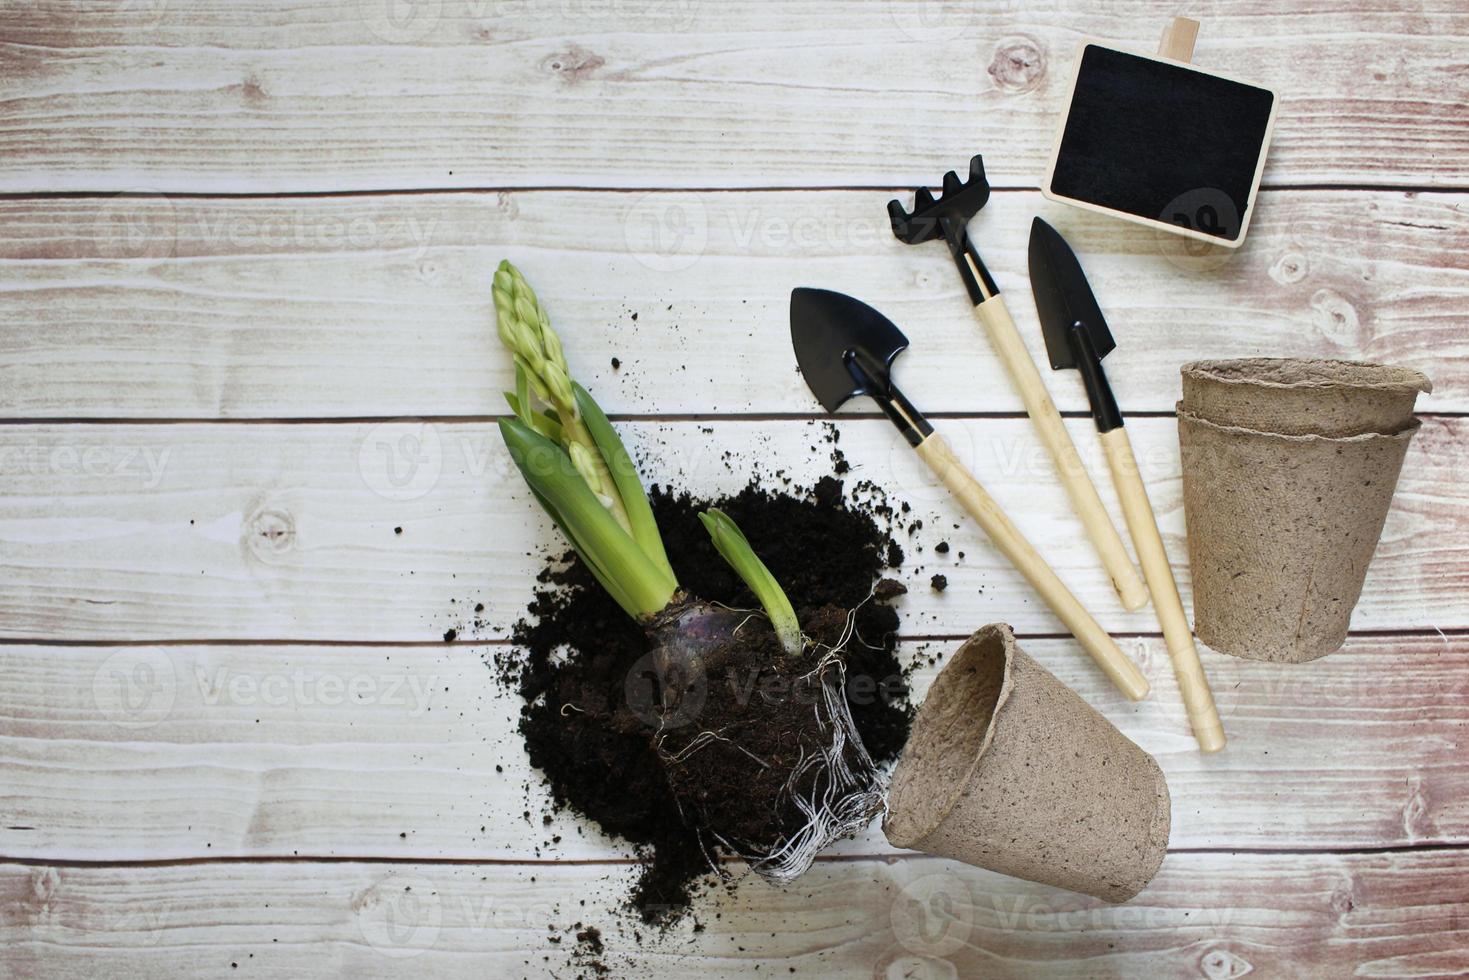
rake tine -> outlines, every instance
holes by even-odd
[[[1063,483],[1126,609],[1136,609],[1146,602],[1149,594],[1085,470],[1077,463],[1078,453],[1017,330],[999,290],[966,231],[967,222],[988,202],[990,191],[979,154],[970,158],[969,181],[961,181],[955,171],[946,172],[942,181],[943,197],[936,202],[927,187],[916,190],[914,211],[905,213],[897,200],[890,203],[894,234],[908,245],[943,238],[978,317],[988,333],[1053,459]]]

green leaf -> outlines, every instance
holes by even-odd
[[[597,580],[608,593],[624,610],[628,610],[632,602],[631,598],[616,580],[610,576],[584,548],[548,499],[532,487],[531,492],[563,534]]]
[[[716,549],[757,597],[771,622],[784,649],[790,655],[798,655],[805,649],[799,623],[791,603],[776,579],[754,552],[746,537],[732,519],[718,509],[712,508],[699,515]]]
[[[630,455],[598,404],[580,384],[574,383],[573,389],[580,414],[607,467],[626,513],[633,537],[639,547],[652,562],[665,571],[670,578],[675,578],[648,499]]]
[[[534,429],[558,444],[564,443],[564,431],[558,416],[552,409],[545,409],[538,415],[534,417]]]
[[[561,443],[563,438],[563,431],[559,421],[551,411],[545,410],[539,413],[525,410],[521,401],[515,394],[504,392],[503,394],[512,411],[521,422],[528,425],[537,432],[554,442]]]
[[[502,438],[528,485],[618,604],[634,618],[645,619],[664,609],[677,589],[677,581],[671,572],[652,562],[598,499],[577,472],[565,450],[518,419],[500,419]]]

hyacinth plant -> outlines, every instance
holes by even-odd
[[[606,591],[633,618],[646,624],[686,603],[668,558],[644,488],[623,443],[592,396],[570,377],[562,345],[532,287],[512,264],[504,260],[496,271],[493,289],[499,337],[516,362],[516,391],[504,393],[514,416],[500,421],[503,439],[532,492]],[[700,516],[717,550],[758,598],[787,654],[800,654],[804,642],[790,600],[734,522],[725,514],[713,508]]]
[[[752,613],[707,601],[681,590],[632,458],[597,402],[571,377],[561,342],[534,290],[507,260],[494,273],[493,294],[499,338],[515,360],[515,390],[505,394],[513,415],[500,421],[501,434],[526,483],[600,585],[644,629],[661,689],[653,744],[686,817],[769,879],[786,883],[805,871],[821,848],[864,827],[881,806],[878,771],[861,744],[846,699],[839,650],[825,646],[813,657],[789,598],[729,515],[712,508],[699,514],[714,547],[760,602],[774,635],[768,646],[750,631]],[[757,663],[770,663],[782,651],[796,668],[797,686],[813,697],[780,705],[730,700],[728,685],[707,684],[704,674],[749,653],[752,642],[760,647]],[[768,748],[778,742],[789,755]],[[723,717],[722,727],[707,719]]]

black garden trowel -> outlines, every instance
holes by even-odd
[[[1115,342],[1079,262],[1071,248],[1055,229],[1038,217],[1033,222],[1029,245],[1030,279],[1052,369],[1075,369],[1080,372],[1124,513],[1165,638],[1195,736],[1203,752],[1217,751],[1225,746],[1225,735],[1203,671],[1157,524],[1121,415],[1101,363],[1103,358],[1115,348]]]
[[[829,413],[856,396],[872,397],[922,459],[956,497],[994,543],[1031,584],[1112,681],[1132,700],[1140,700],[1150,691],[1147,680],[1069,590],[978,481],[954,455],[948,445],[896,386],[890,376],[895,359],[910,344],[900,329],[878,311],[848,295],[822,289],[798,288],[792,292],[790,312],[792,343],[806,383]]]

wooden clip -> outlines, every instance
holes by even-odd
[[[1158,50],[1159,56],[1186,63],[1191,61],[1200,22],[1188,18],[1176,17],[1163,31]]]

